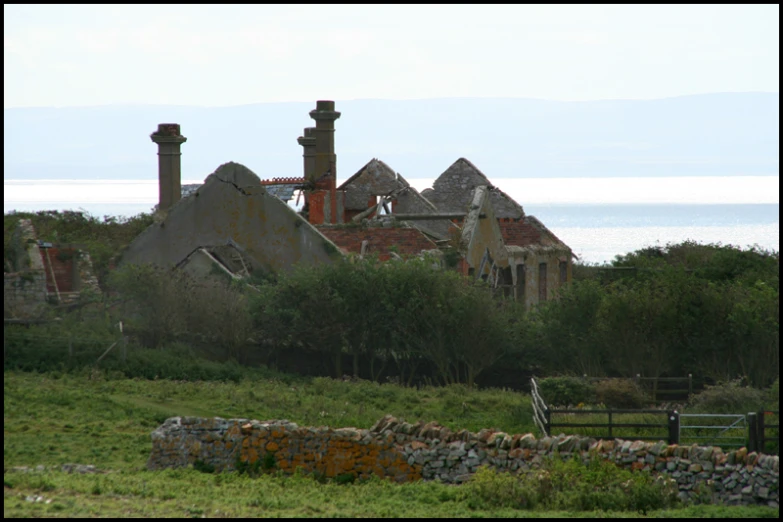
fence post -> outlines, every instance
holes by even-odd
[[[691,397],[693,394],[693,392],[692,373],[688,373],[688,399],[690,402]]]
[[[608,414],[608,435],[609,439],[613,439],[612,428],[612,409],[610,408],[607,410]]]
[[[551,429],[550,425],[551,421],[551,414],[550,410],[548,406],[545,406],[544,414],[546,423],[545,424],[545,431],[547,436],[551,436]]]
[[[669,444],[679,444],[680,421],[678,412],[676,410],[667,412],[668,418]]]
[[[748,434],[748,450],[752,452],[754,451],[758,451],[758,428],[757,417],[755,412],[750,412],[747,414]]]
[[[765,415],[763,409],[757,413],[757,430],[756,430],[758,441],[756,451],[762,453],[766,452],[766,448],[765,425]]]

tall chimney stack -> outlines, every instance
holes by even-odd
[[[310,117],[316,121],[316,126],[313,132],[315,139],[314,177],[316,181],[316,188],[326,191],[323,209],[324,223],[337,223],[340,219],[336,191],[336,159],[334,143],[334,122],[341,114],[335,111],[335,101],[319,100],[316,105],[316,109],[310,112]]]
[[[334,121],[339,118],[341,114],[335,111],[335,102],[321,100],[317,102],[316,109],[310,112],[310,117],[316,121],[316,126],[314,130],[314,135],[316,140],[315,147],[315,178],[318,179],[328,172],[334,181],[332,183],[336,182],[336,158],[334,144]]]
[[[158,125],[157,130],[150,135],[151,140],[158,145],[159,167],[159,210],[167,210],[181,198],[181,153],[180,146],[188,139],[180,134],[180,125],[172,123],[163,123]]]
[[[298,143],[303,147],[304,169],[303,172],[305,181],[315,181],[315,150],[316,146],[315,129],[316,128],[310,127],[304,129],[304,135],[297,139]]]

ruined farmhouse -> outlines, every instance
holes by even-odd
[[[181,146],[186,140],[177,124],[161,124],[150,138],[159,146],[159,218],[127,248],[121,263],[149,263],[177,267],[202,275],[218,270],[239,278],[255,270],[275,271],[286,270],[298,263],[314,264],[328,262],[344,254],[375,255],[382,261],[427,253],[441,260],[444,269],[456,269],[467,277],[484,279],[510,297],[523,301],[530,306],[552,297],[556,289],[570,280],[573,252],[536,218],[525,214],[522,206],[498,188],[471,162],[460,157],[436,179],[432,187],[419,193],[405,178],[379,159],[372,159],[338,187],[335,145],[335,122],[340,116],[333,101],[319,101],[310,115],[316,126],[306,128],[298,140],[303,149],[303,175],[262,180],[247,167],[234,163],[223,164],[199,186],[181,187]],[[304,206],[299,213],[287,203],[297,194],[304,195]]]

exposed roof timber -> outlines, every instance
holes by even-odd
[[[448,220],[455,219],[465,219],[466,213],[447,213],[422,214],[400,213],[390,214],[390,216],[400,220],[437,220],[444,219]],[[483,213],[479,214],[479,218],[486,218],[486,214]]]

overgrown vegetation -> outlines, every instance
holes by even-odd
[[[454,272],[434,270],[428,260],[411,259],[404,263],[394,262],[383,264],[376,261],[338,262],[313,268],[300,268],[280,276],[275,284],[264,284],[251,301],[251,310],[262,342],[275,356],[280,350],[299,349],[331,359],[333,376],[343,376],[343,355],[348,354],[351,360],[350,374],[380,380],[391,369],[401,382],[409,385],[425,377],[441,384],[465,383],[472,386],[480,374],[515,348],[515,325],[523,314],[513,301],[494,301],[485,287],[469,283]],[[369,370],[368,376],[361,369]]]
[[[321,483],[313,477],[303,475],[279,476],[275,474],[252,477],[240,474],[205,474],[190,468],[157,472],[122,472],[103,475],[70,475],[59,472],[31,473],[7,473],[4,494],[4,513],[5,517],[175,517],[241,517],[442,518],[490,517],[561,518],[645,517],[643,513],[634,511],[596,511],[533,510],[508,507],[504,496],[486,491],[486,495],[458,487],[431,482],[396,484],[379,479],[343,485],[335,482]],[[779,518],[779,509],[768,507],[735,507],[701,505],[648,511],[646,517],[666,518]],[[484,481],[494,486],[501,475]],[[462,492],[470,494],[472,500],[465,499]]]
[[[30,219],[36,232],[38,239],[54,243],[69,243],[82,246],[90,254],[94,269],[100,285],[104,287],[111,265],[136,236],[154,222],[152,214],[143,213],[127,218],[111,216],[95,217],[84,211],[40,211],[36,212],[12,212],[4,214],[4,256],[6,260],[11,250],[10,245],[11,237],[20,219]]]
[[[767,387],[779,376],[779,256],[777,252],[684,242],[662,248],[647,248],[617,258],[610,267],[582,267],[581,278],[562,290],[559,299],[538,307],[528,318],[534,335],[529,341],[539,347],[537,354],[546,373],[625,377],[643,376],[647,377],[699,375],[714,382],[743,378],[755,387]]]
[[[102,468],[126,470],[144,466],[151,450],[150,432],[170,416],[180,416],[268,419],[287,419],[302,426],[319,426],[368,428],[387,413],[411,422],[435,420],[455,431],[466,429],[476,432],[490,426],[508,433],[526,433],[534,430],[529,398],[519,392],[470,389],[463,385],[414,389],[393,384],[351,382],[320,377],[310,378],[258,369],[244,369],[239,381],[188,381],[169,379],[129,379],[117,371],[91,368],[75,372],[20,373],[4,372],[4,463],[6,467],[26,465],[59,465],[70,462],[89,463]]]
[[[341,381],[327,378],[312,379],[258,370],[235,383],[127,379],[113,372],[98,370],[73,373],[4,373],[4,517],[33,516],[123,517],[134,516],[276,516],[413,517],[537,516],[558,517],[635,516],[674,517],[778,517],[778,508],[709,506],[669,507],[666,486],[651,480],[647,475],[625,471],[599,462],[587,468],[574,462],[553,462],[541,472],[520,478],[485,470],[460,488],[433,482],[397,484],[377,478],[351,483],[298,474],[287,476],[274,471],[260,459],[254,473],[218,473],[202,462],[193,468],[151,472],[143,469],[151,448],[150,432],[169,416],[179,415],[236,417],[266,419],[286,417],[302,425],[318,425],[367,427],[387,412],[411,421],[436,419],[454,430],[495,427],[509,433],[532,430],[528,398],[522,394],[495,390],[481,391],[458,385],[417,390],[396,385]],[[90,463],[110,474],[70,474],[52,468],[69,462]],[[40,465],[48,466],[44,472],[15,472],[12,467]]]
[[[500,507],[523,509],[561,510],[570,512],[591,511],[626,511],[646,513],[653,510],[676,506],[678,489],[673,479],[657,479],[648,473],[634,472],[620,468],[612,463],[596,459],[585,465],[579,459],[565,460],[554,459],[546,462],[542,469],[517,476],[497,472],[490,468],[480,468],[460,493],[470,509]]]
[[[123,320],[131,337],[128,353],[149,349],[238,362],[250,366],[261,364],[309,374],[356,377],[382,382],[389,378],[407,385],[462,383],[526,388],[529,375],[634,378],[682,377],[691,374],[710,384],[738,379],[756,388],[766,388],[779,376],[779,256],[777,252],[689,242],[646,248],[620,256],[607,266],[574,266],[575,282],[561,289],[559,296],[525,313],[520,305],[504,297],[492,297],[484,284],[470,282],[449,270],[433,270],[429,260],[380,263],[373,259],[339,262],[273,275],[259,275],[249,284],[216,277],[194,281],[181,272],[140,267],[124,267],[109,274],[109,266],[126,245],[154,219],[146,213],[124,221],[104,216],[103,220],[78,212],[7,213],[4,218],[6,244],[19,218],[30,217],[41,239],[85,244],[92,257],[103,288],[111,291],[92,307],[96,317],[69,321],[64,315],[62,325],[83,322],[102,332]],[[641,405],[644,400],[622,381],[613,381],[597,400],[606,404]],[[31,326],[26,335],[55,335],[53,331]],[[60,338],[85,337],[61,328]],[[16,364],[5,368],[31,368],[30,363]],[[572,398],[577,404],[589,398]]]

